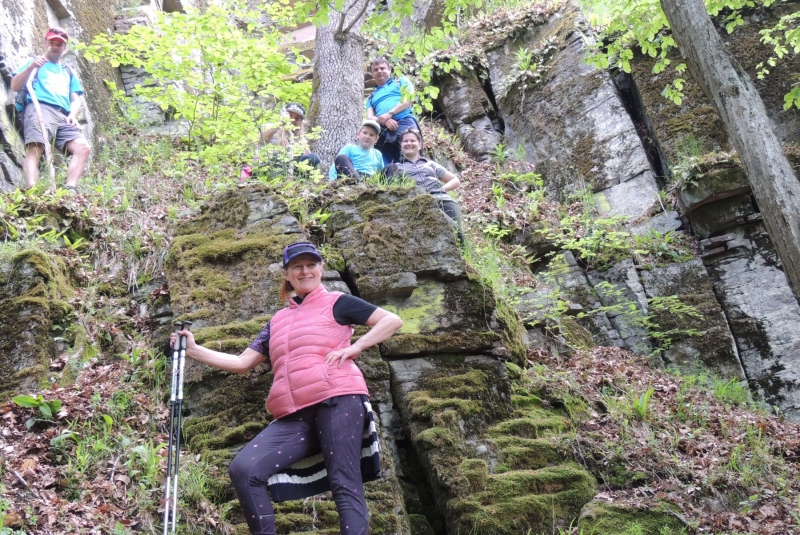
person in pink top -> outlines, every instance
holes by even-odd
[[[338,510],[341,535],[366,535],[370,526],[364,493],[362,446],[370,410],[367,387],[362,373],[353,361],[362,351],[386,340],[402,326],[402,320],[394,314],[351,295],[328,291],[322,284],[323,260],[317,248],[309,242],[296,242],[283,250],[284,283],[280,295],[288,306],[275,314],[252,344],[239,356],[223,353],[198,345],[190,331],[181,331],[187,338],[186,356],[214,367],[240,374],[266,361],[275,375],[267,400],[267,408],[275,419],[238,454],[229,467],[229,473],[252,535],[276,535],[274,511],[267,488],[276,500],[300,498],[293,488],[331,489]],[[304,460],[317,454],[321,455],[325,470],[313,474],[304,473]],[[355,324],[372,327],[352,345],[350,340]],[[319,477],[325,477],[323,487],[313,487]],[[276,490],[290,489],[280,498],[274,495]]]

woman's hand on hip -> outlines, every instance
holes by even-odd
[[[349,359],[355,359],[361,351],[353,346],[348,346],[348,347],[330,352],[325,357],[325,362],[329,365],[336,365],[339,369],[345,361]]]

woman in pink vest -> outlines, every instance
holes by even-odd
[[[284,283],[281,294],[288,306],[276,313],[252,344],[239,356],[219,352],[196,344],[190,331],[181,331],[187,338],[187,357],[230,372],[242,373],[266,361],[275,375],[267,400],[267,408],[275,419],[239,453],[230,465],[229,472],[251,533],[255,535],[276,535],[274,511],[267,489],[268,485],[276,500],[299,498],[293,488],[312,487],[321,477],[322,489],[330,488],[339,514],[341,535],[364,535],[368,534],[369,520],[362,479],[362,443],[369,414],[368,391],[362,373],[353,361],[364,350],[386,340],[402,326],[402,320],[396,315],[350,295],[327,291],[321,283],[323,271],[322,257],[314,245],[307,242],[298,242],[285,247],[283,254]],[[305,460],[320,453],[326,470],[310,474]],[[370,331],[351,345],[354,324],[371,326]],[[276,488],[283,492],[289,488],[281,497],[275,496]]]

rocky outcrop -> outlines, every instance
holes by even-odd
[[[609,75],[584,63],[585,43],[591,36],[586,22],[576,7],[568,7],[552,15],[545,24],[526,28],[501,44],[487,51],[490,79],[499,110],[506,127],[505,135],[511,150],[522,145],[527,160],[537,163],[556,160],[549,165],[569,168],[572,176],[568,183],[559,186],[560,194],[579,193],[585,189],[599,194],[601,208],[612,214],[626,215],[634,219],[646,214],[655,201],[657,190],[654,175],[632,122],[620,101]],[[520,72],[517,57],[521,50],[536,59],[536,77],[532,79]],[[641,202],[633,204],[624,200],[628,190],[634,190]]]
[[[444,112],[450,130],[459,135],[466,151],[477,160],[484,161],[490,159],[491,153],[500,141],[500,133],[494,128],[498,120],[496,112],[483,89],[476,73],[471,69],[465,69],[460,73],[453,73],[442,80],[440,89],[442,96],[440,100],[440,105]]]
[[[800,309],[792,293],[761,220],[759,209],[752,197],[748,180],[736,158],[724,151],[732,150],[721,121],[698,86],[690,79],[686,82],[682,106],[676,107],[660,95],[663,88],[675,76],[675,72],[652,73],[652,59],[637,57],[633,62],[633,76],[653,129],[650,135],[658,141],[670,167],[678,178],[677,199],[691,230],[700,240],[701,258],[711,278],[714,293],[722,306],[746,378],[762,398],[794,418],[798,418],[798,375],[800,367],[797,357],[800,344]],[[796,112],[783,110],[783,97],[791,88],[800,58],[789,56],[763,80],[756,78],[756,65],[770,56],[771,50],[761,42],[759,31],[774,24],[789,8],[781,5],[773,9],[756,9],[744,16],[743,25],[730,35],[723,29],[718,29],[733,55],[751,77],[763,99],[777,135],[793,159],[800,128]]]
[[[66,268],[60,259],[42,252],[30,250],[13,255],[0,255],[0,323],[4,326],[0,335],[0,353],[4,356],[0,362],[0,395],[13,394],[30,391],[42,386],[50,369],[51,360],[56,356],[57,348],[52,333],[65,331],[73,308],[68,302],[74,291],[66,276]]]
[[[381,422],[386,478],[366,486],[374,533],[462,533],[479,525],[481,532],[515,533],[524,527],[540,531],[568,524],[594,494],[595,480],[584,468],[574,465],[555,437],[568,426],[569,414],[532,395],[515,395],[515,384],[524,379],[517,364],[525,363],[525,349],[517,316],[468,270],[460,254],[451,225],[430,197],[407,188],[376,189],[362,184],[329,186],[321,210],[330,214],[323,249],[334,271],[326,272],[325,285],[356,293],[404,318],[404,327],[388,341],[358,358]],[[276,298],[283,277],[279,263],[283,246],[304,237],[285,202],[265,187],[251,187],[223,194],[206,206],[200,215],[179,226],[167,265],[175,318],[193,320],[196,337],[203,345],[234,353],[242,351],[281,305]],[[183,424],[189,447],[224,466],[241,446],[269,421],[262,404],[272,379],[262,368],[237,377],[192,362],[187,368],[187,406],[192,416]],[[337,520],[331,500],[322,497],[316,501],[317,521],[298,503],[279,504],[281,531],[334,530]],[[222,494],[232,499],[231,491],[223,489]]]
[[[800,307],[787,282],[763,225],[755,223],[730,229],[722,238],[728,239],[723,247],[713,247],[713,254],[706,253],[705,262],[713,278],[715,291],[724,309],[740,355],[743,368],[752,387],[764,400],[786,412],[792,418],[800,418]]]
[[[487,82],[481,84],[475,73],[467,69],[443,77],[441,105],[450,126],[465,138],[465,147],[474,156],[483,159],[494,142],[494,133],[489,127],[495,114],[504,126],[504,147],[513,154],[537,165],[551,196],[560,200],[594,192],[597,205],[602,212],[637,219],[647,217],[657,204],[658,184],[634,125],[618,96],[609,74],[583,63],[587,40],[593,39],[587,23],[575,5],[567,5],[544,18],[511,29],[502,40],[487,42],[472,60],[473,64],[485,66]],[[489,95],[482,87],[490,88]]]

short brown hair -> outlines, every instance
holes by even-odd
[[[370,73],[372,70],[373,65],[378,64],[385,64],[389,67],[390,71],[394,70],[391,64],[388,60],[383,57],[372,59],[369,65]]]

